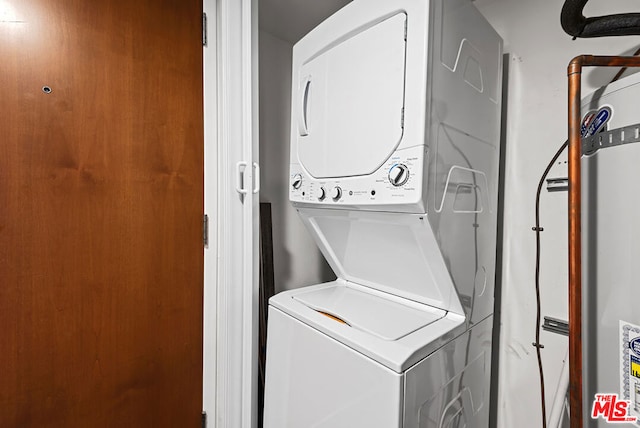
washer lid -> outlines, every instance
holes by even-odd
[[[435,235],[432,230],[426,215],[412,215],[392,213],[322,209],[298,208],[301,219],[312,235],[327,261],[339,278],[384,292],[462,315],[465,313]]]
[[[342,280],[337,280],[332,282],[281,292],[269,300],[270,307],[278,309],[299,321],[374,360],[394,371],[400,373],[423,359],[462,332],[465,326],[465,317],[414,302]]]
[[[352,176],[372,174],[387,160],[399,144],[403,133],[403,119],[405,72],[405,25],[408,16],[404,13],[398,13],[380,22],[373,22],[354,31],[350,27],[345,35],[338,29],[335,39],[321,41],[321,45],[305,45],[303,51],[297,45],[296,56],[300,55],[302,64],[293,77],[294,85],[292,104],[294,135],[297,140],[299,161],[314,178],[322,178]]]
[[[293,298],[312,309],[328,315],[336,320],[341,321],[351,327],[368,333],[385,340],[397,340],[445,316],[446,312],[442,310],[426,306],[419,310],[414,307],[351,288],[338,286],[327,288],[315,289],[297,294]]]

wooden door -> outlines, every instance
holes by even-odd
[[[201,0],[0,0],[0,427],[199,427],[202,402],[202,340],[203,252],[201,230],[203,203],[203,145]]]

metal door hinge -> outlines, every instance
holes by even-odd
[[[207,45],[207,17],[206,13],[202,13],[202,45],[206,47]]]
[[[202,232],[203,247],[208,247],[209,241],[209,222],[208,215],[205,214],[203,217]]]
[[[205,411],[203,411],[202,414],[201,422],[201,426],[202,428],[206,428],[207,424],[207,415]]]

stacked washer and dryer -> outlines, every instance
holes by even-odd
[[[355,0],[319,25],[294,46],[290,154],[290,199],[338,278],[334,281],[281,293],[270,299],[264,419],[266,428],[345,427],[488,427],[496,246],[502,51],[502,40],[469,0]]]

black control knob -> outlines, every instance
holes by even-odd
[[[409,177],[409,170],[405,165],[401,164],[395,164],[390,170],[388,176],[390,183],[394,186],[399,187],[403,185],[408,181]]]
[[[323,201],[326,197],[326,191],[324,187],[320,187],[319,192],[318,199],[319,201]]]
[[[335,201],[337,201],[341,198],[342,194],[342,190],[339,186],[335,186],[331,191],[331,195],[330,193],[331,198]]]
[[[301,174],[295,174],[292,180],[292,186],[294,189],[298,189],[301,187],[302,183],[302,178]]]

